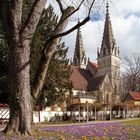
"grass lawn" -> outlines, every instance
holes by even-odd
[[[111,121],[105,122],[90,123],[76,124],[76,123],[69,125],[71,124],[58,124],[54,125],[44,124],[37,124],[35,125],[35,129],[37,130],[33,136],[29,138],[17,136],[18,137],[13,137],[16,138],[11,140],[14,140],[26,139],[35,140],[33,139],[40,140],[140,140],[140,119],[132,119],[134,120],[129,120],[110,122]],[[6,140],[10,140],[12,139],[7,137],[6,136]],[[1,140],[1,136],[0,139]]]
[[[136,119],[134,120],[129,120],[123,121],[124,124],[132,126],[140,126],[140,119]]]

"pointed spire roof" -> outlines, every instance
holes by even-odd
[[[112,54],[112,51],[116,45],[115,40],[113,34],[111,22],[109,11],[109,5],[107,1],[106,10],[106,14],[105,21],[104,30],[102,43],[101,48],[101,50],[105,50],[106,49],[109,54]]]
[[[73,61],[73,64],[79,66],[83,63],[83,61],[86,56],[85,57],[85,52],[83,42],[82,36],[80,28],[79,27],[77,31],[76,42],[75,49]],[[79,23],[79,20],[78,21]]]
[[[75,54],[79,60],[82,60],[82,57],[85,52],[83,42],[82,36],[80,28],[78,28],[77,32],[76,43],[75,50]]]

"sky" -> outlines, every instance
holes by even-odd
[[[114,37],[116,40],[117,47],[121,48],[120,49],[120,56],[122,59],[126,56],[132,53],[140,53],[140,3],[139,5],[140,0],[108,0],[109,2],[109,11],[112,24],[113,33]],[[93,10],[91,14],[91,20],[83,26],[81,28],[84,46],[86,52],[86,56],[90,58],[91,61],[96,61],[97,55],[97,47],[99,47],[100,49],[103,34],[105,15],[105,9],[106,5],[105,4],[99,5],[101,4],[96,4],[93,8]],[[69,48],[68,54],[68,58],[72,58],[73,56],[75,46],[76,38],[76,32],[78,31],[75,31],[70,34],[66,36],[62,39],[66,44]],[[76,24],[79,17],[81,20],[83,17],[83,12],[79,12],[77,16],[73,17],[69,22],[68,27],[69,28]]]

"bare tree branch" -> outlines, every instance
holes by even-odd
[[[90,16],[91,10],[95,1],[96,0],[93,0],[91,4],[88,12],[88,16],[81,22],[80,22],[76,25],[70,29],[65,32],[52,36],[49,40],[55,39],[55,38],[64,36],[72,32],[79,27],[83,25],[90,20]],[[78,7],[72,12],[63,19],[62,20],[62,21],[57,25],[56,30],[58,26],[66,19],[70,16],[72,15],[79,10],[84,1],[85,0],[82,0]]]
[[[90,16],[91,10],[95,1],[96,0],[93,0],[89,9],[88,16]]]
[[[56,35],[52,37],[47,41],[49,42],[51,40],[55,39],[59,37],[62,37],[72,32],[78,28],[79,27],[83,25],[90,20],[90,19],[89,15],[88,17],[83,20],[83,21],[77,23],[79,24],[77,24],[70,29],[62,33]]]
[[[74,12],[71,12],[66,16],[63,18],[61,18],[60,22],[58,24],[55,29],[56,31],[57,29],[62,22],[63,24],[63,20],[64,21],[68,18],[79,10],[84,1],[85,0],[82,0],[78,7],[74,10],[72,11]],[[63,13],[61,14],[64,14],[64,10]],[[67,7],[66,11],[68,9]],[[74,7],[73,6],[73,8],[74,8]]]
[[[139,54],[131,54],[131,55],[124,58],[124,64],[125,68],[124,66],[125,69],[124,78],[126,78],[126,82],[125,85],[126,83],[126,88],[127,90],[136,91],[139,89],[140,89],[139,78],[140,78],[139,74],[140,76],[140,59]]]
[[[64,18],[63,20],[67,19],[69,17],[75,13],[79,10],[84,1],[85,0],[82,0],[78,7],[71,13]],[[61,22],[63,22],[62,20]]]
[[[59,6],[62,13],[64,12],[64,10],[63,6],[61,2],[61,0],[56,0]]]

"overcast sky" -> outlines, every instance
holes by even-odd
[[[110,6],[109,9],[112,25],[114,37],[116,39],[116,43],[117,45],[120,49],[120,55],[122,59],[124,56],[134,52],[139,53],[140,53],[140,3],[139,5],[140,0],[110,0],[109,3]],[[97,57],[97,47],[100,47],[101,45],[102,38],[103,34],[105,15],[105,5],[102,5],[102,8],[98,11],[94,10],[91,16],[91,20],[83,26],[82,25],[81,30],[83,38],[84,46],[86,53],[87,57],[89,57],[91,61],[95,61]],[[76,31],[72,33],[63,38],[66,44],[69,48],[68,57],[72,59],[74,51],[75,46],[76,36]],[[76,23],[78,18],[77,19],[75,18],[76,19],[71,19],[70,22],[69,27],[70,27]],[[81,18],[80,15],[79,18]]]

